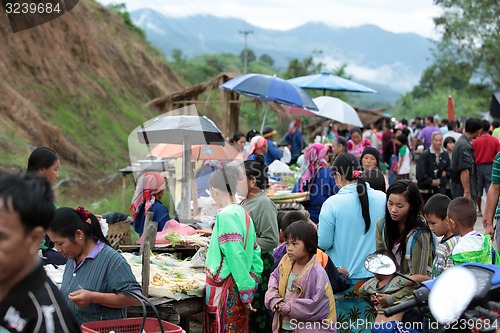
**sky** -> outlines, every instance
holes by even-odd
[[[433,0],[313,0],[205,0],[99,0],[102,4],[117,3],[126,3],[127,9],[131,11],[146,7],[154,9],[169,16],[180,17],[198,14],[208,14],[221,17],[231,17],[243,19],[253,25],[265,28],[284,30],[296,27],[308,22],[317,21],[336,27],[352,27],[367,24],[374,24],[386,30],[397,33],[414,32],[426,37],[437,38],[432,18],[440,14],[440,9],[433,4]]]

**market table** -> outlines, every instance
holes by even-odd
[[[187,247],[179,246],[173,247],[169,246],[155,245],[151,251],[155,253],[160,253],[179,254],[179,259],[184,259],[195,254],[197,250],[195,247]],[[119,248],[122,252],[139,252],[140,249],[140,245],[120,245]]]
[[[155,305],[158,310],[161,319],[179,325],[188,333],[189,333],[189,324],[190,316],[203,312],[204,308],[204,297],[194,297],[178,300],[167,298],[150,297],[149,299],[153,305]],[[138,317],[142,316],[142,309],[140,306],[128,307],[128,317]],[[155,315],[151,308],[147,308],[147,317],[154,317]]]

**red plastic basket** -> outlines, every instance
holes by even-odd
[[[112,331],[116,333],[143,333],[139,332],[142,326],[142,322],[143,318],[137,318],[131,318],[90,322],[82,324],[81,329],[83,333],[108,333]],[[156,333],[161,332],[157,318],[146,318],[146,322],[143,330],[147,333]],[[165,333],[186,333],[180,326],[162,320],[161,322],[164,329]]]

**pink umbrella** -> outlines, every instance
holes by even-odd
[[[313,116],[317,115],[317,112],[311,111],[303,108],[287,105],[281,105],[286,112],[291,115],[298,115],[309,116]]]

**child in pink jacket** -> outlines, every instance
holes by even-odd
[[[317,243],[317,231],[310,223],[298,221],[291,224],[285,231],[287,253],[270,276],[268,287],[265,297],[265,306],[275,313],[272,326],[273,333],[288,332],[304,333],[309,332],[336,332],[335,326],[336,314],[334,297],[328,277],[324,269],[316,259]]]

